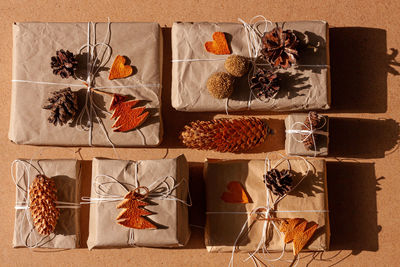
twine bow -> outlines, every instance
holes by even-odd
[[[13,78],[12,82],[21,83],[27,83],[49,85],[54,85],[74,87],[82,87],[82,83],[86,87],[85,104],[77,118],[77,123],[76,127],[80,126],[80,130],[88,131],[88,145],[93,147],[93,116],[94,116],[105,136],[108,142],[113,148],[117,156],[118,154],[115,149],[115,146],[110,137],[104,125],[102,120],[98,115],[97,111],[105,111],[96,105],[93,99],[93,90],[102,89],[142,88],[147,89],[148,93],[156,94],[148,88],[160,88],[160,83],[151,83],[147,84],[140,82],[142,81],[135,80],[136,84],[118,86],[96,87],[94,82],[97,74],[110,60],[112,53],[112,48],[109,44],[111,39],[111,23],[108,17],[107,27],[107,31],[103,41],[104,42],[96,43],[96,23],[88,22],[87,35],[87,43],[81,46],[78,53],[81,54],[83,50],[87,49],[87,70],[86,79],[82,79],[74,75],[74,78],[80,81],[80,84],[58,83],[43,81],[19,80]],[[146,144],[143,133],[139,131],[144,145]],[[87,121],[86,125],[82,122],[86,116]],[[97,51],[98,47],[100,49],[99,54]]]
[[[309,112],[307,118],[309,122],[309,126],[302,122],[296,122],[289,127],[291,128],[284,131],[292,136],[291,137],[297,142],[302,143],[303,143],[310,137],[312,138],[314,146],[313,145],[314,151],[314,157],[318,156],[317,155],[317,148],[315,136],[316,134],[320,135],[329,136],[329,132],[320,130],[324,128],[327,122],[326,117],[322,116],[323,120],[323,124],[317,128],[313,128],[312,123],[311,116],[311,112]],[[299,129],[294,129],[298,126],[302,127]],[[301,136],[299,137],[295,135],[298,134]]]
[[[234,255],[239,241],[245,232],[248,223],[247,221],[249,217],[256,216],[257,221],[263,221],[263,226],[261,238],[256,248],[244,261],[251,259],[256,264],[257,259],[254,255],[261,250],[263,255],[269,254],[267,246],[268,233],[270,233],[271,226],[280,237],[282,235],[276,222],[283,220],[283,218],[277,218],[272,215],[277,212],[281,213],[302,212],[329,212],[325,210],[277,210],[277,204],[291,192],[307,177],[311,170],[310,164],[304,157],[296,156],[305,162],[307,167],[307,171],[296,185],[288,192],[282,196],[279,196],[274,200],[270,190],[265,186],[266,202],[265,206],[260,206],[256,207],[250,212],[231,212],[234,213],[247,214],[249,215],[242,227],[236,239],[232,248],[231,258],[229,263],[229,267],[233,267],[234,261]],[[272,169],[277,167],[284,162],[287,162],[289,172],[291,169],[290,160],[285,156],[281,155],[281,158],[272,168],[270,160],[267,155],[264,166],[264,173],[266,173]],[[284,239],[282,238],[282,252],[277,258],[267,258],[264,256],[265,261],[273,262],[281,260],[285,252],[285,246]],[[210,213],[225,213],[223,212],[207,212]]]
[[[16,210],[23,210],[23,219],[26,219],[29,225],[30,231],[24,239],[22,229],[23,228],[19,229],[19,234],[20,240],[25,240],[25,246],[29,248],[33,248],[40,247],[44,245],[54,239],[56,235],[53,232],[53,237],[45,236],[39,239],[37,235],[32,234],[35,228],[32,222],[29,203],[30,197],[29,190],[30,192],[31,177],[32,175],[30,170],[32,168],[39,174],[45,175],[44,174],[43,170],[38,168],[32,164],[32,160],[28,161],[22,160],[14,160],[11,165],[11,176],[14,183],[16,185],[17,195],[22,194],[23,196],[23,201],[17,201],[15,207]],[[76,209],[80,208],[80,203],[68,202],[60,201],[56,201],[56,208],[63,209]],[[17,163],[22,164],[24,171],[21,176],[16,178],[14,175],[14,168]],[[34,244],[30,245],[29,241],[33,238],[31,237],[34,236]],[[22,180],[24,183],[20,184]],[[25,180],[25,176],[27,177]]]

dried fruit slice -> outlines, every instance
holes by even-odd
[[[117,205],[117,209],[123,208],[123,209],[116,219],[117,220],[125,219],[116,223],[126,227],[138,229],[157,229],[157,227],[149,221],[143,216],[154,214],[148,210],[141,208],[148,205],[148,203],[137,198],[141,198],[141,195],[138,194],[131,191],[123,198],[125,199]]]
[[[115,122],[112,126],[112,128],[117,128],[113,131],[118,132],[124,132],[129,131],[138,127],[148,118],[149,112],[145,112],[145,107],[132,108],[139,103],[139,100],[134,100],[126,101],[128,97],[118,94],[114,94],[111,103],[110,107],[110,111],[114,111],[111,118],[112,119],[116,118]]]
[[[227,186],[228,192],[223,192],[222,196],[221,197],[222,200],[228,203],[249,203],[251,202],[250,198],[240,182],[234,181],[230,181]]]
[[[214,41],[209,41],[205,43],[205,47],[208,52],[218,55],[222,55],[229,54],[231,53],[229,47],[224,33],[222,32],[214,32],[212,36],[213,40]]]
[[[124,78],[130,76],[133,72],[133,70],[131,66],[129,65],[125,65],[126,62],[126,58],[123,56],[117,55],[112,65],[109,75],[109,80]]]

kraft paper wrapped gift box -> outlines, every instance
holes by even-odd
[[[306,138],[309,133],[295,133],[299,130],[311,130],[306,128],[303,129],[302,126],[305,122],[309,115],[306,113],[297,113],[288,115],[285,120],[286,135],[285,144],[285,150],[288,155],[315,156],[328,156],[329,136],[329,120],[328,116],[318,115],[323,117],[323,122],[321,126],[313,133],[316,143],[315,149],[307,149],[302,141]],[[295,132],[287,132],[295,130]]]
[[[29,187],[39,172],[54,180],[56,185],[57,193],[57,201],[62,202],[56,205],[64,207],[59,209],[60,215],[57,221],[56,227],[54,232],[48,236],[42,236],[34,229],[30,209],[16,209],[13,242],[13,247],[29,247],[73,249],[79,247],[80,237],[80,227],[79,218],[80,212],[79,208],[80,196],[80,163],[74,159],[61,159],[25,160],[21,159],[14,162],[15,172],[15,176],[17,184],[16,199],[16,206],[27,206]],[[65,206],[70,206],[66,209]]]
[[[189,172],[186,158],[182,155],[174,159],[146,160],[134,162],[127,160],[93,159],[91,196],[94,200],[108,195],[124,197],[130,189],[134,191],[137,178],[138,185],[148,187],[150,191],[166,177],[169,188],[177,187],[172,192],[171,199],[150,198],[146,201],[151,204],[143,207],[152,213],[145,218],[155,224],[158,229],[133,229],[118,224],[116,219],[121,210],[115,207],[123,200],[92,203],[90,206],[89,235],[87,243],[89,249],[96,248],[140,246],[155,247],[182,247],[188,242],[190,235],[190,230],[188,222],[188,207],[182,203],[188,201],[188,186]],[[137,163],[137,177],[134,176]],[[166,189],[165,184],[160,189],[161,191]],[[99,188],[101,191],[99,196]],[[174,181],[169,178],[174,178]]]
[[[160,107],[161,96],[162,41],[160,27],[157,23],[110,23],[109,39],[107,38],[108,23],[97,23],[93,25],[89,23],[30,23],[13,23],[13,49],[12,94],[9,139],[18,144],[69,146],[112,146],[94,114],[92,114],[93,130],[92,134],[88,129],[82,130],[87,124],[88,120],[86,114],[81,125],[77,119],[64,126],[55,126],[47,121],[51,111],[42,108],[46,101],[50,92],[62,89],[70,86],[72,90],[78,92],[79,112],[83,109],[87,90],[83,82],[72,77],[63,80],[59,75],[54,75],[50,66],[51,57],[56,55],[56,51],[61,49],[68,50],[77,55],[78,65],[76,75],[83,80],[87,80],[87,47],[81,47],[87,44],[90,34],[90,44],[107,42],[112,50],[110,60],[104,65],[93,79],[95,87],[101,87],[103,91],[122,94],[140,100],[138,106],[144,105],[150,112],[150,116],[139,128],[141,133],[136,130],[125,132],[114,132],[111,127],[115,120],[111,120],[108,107],[112,97],[93,93],[94,104],[101,109],[94,107],[106,130],[109,138],[114,145],[122,147],[143,146],[157,146],[161,141],[162,136]],[[129,59],[134,71],[133,75],[123,79],[108,80],[109,71],[114,59],[118,55],[125,56]],[[97,50],[99,55],[104,46],[98,45]]]
[[[228,37],[228,41],[232,54],[236,54],[249,57],[246,32],[242,24],[234,23],[220,23],[202,22],[198,23],[184,22],[175,22],[172,27],[171,39],[172,45],[172,106],[179,111],[197,112],[201,111],[214,112],[221,112],[226,110],[226,99],[216,99],[211,96],[206,87],[206,83],[211,74],[218,71],[226,71],[223,64],[228,55],[215,55],[207,52],[204,46],[205,42],[212,41],[212,33],[217,32],[224,32]],[[277,96],[273,99],[262,101],[253,97],[248,108],[250,91],[247,74],[239,80],[235,86],[234,93],[229,99],[229,111],[249,109],[263,111],[283,111],[321,109],[330,109],[329,49],[328,24],[323,21],[298,21],[294,22],[285,22],[284,29],[292,29],[300,39],[316,47],[316,52],[313,47],[306,48],[300,55],[298,66],[294,66],[286,70],[278,70],[281,89]]]
[[[265,160],[208,160],[205,164],[205,174],[207,213],[205,232],[205,244],[209,252],[231,252],[235,242],[243,226],[247,222],[245,233],[239,240],[237,244],[237,251],[251,252],[255,251],[261,239],[263,232],[264,221],[260,220],[256,221],[254,216],[248,215],[256,207],[266,207],[266,197],[265,186],[263,179]],[[324,160],[309,159],[309,173],[294,190],[278,203],[275,212],[277,218],[302,218],[319,224],[318,228],[305,250],[320,251],[328,249],[330,236],[328,206],[326,175],[326,165]],[[221,198],[222,194],[228,191],[227,184],[232,181],[240,182],[251,199],[250,203],[245,204],[224,202]],[[291,170],[294,174],[294,185],[307,173],[307,163],[301,159],[290,159]],[[282,239],[284,235],[279,234],[274,230],[268,231],[266,247],[270,251],[282,251]],[[278,170],[287,169],[287,165],[284,161],[276,167]],[[286,245],[286,250],[292,250],[292,243]],[[271,166],[275,166],[278,161],[271,161]]]

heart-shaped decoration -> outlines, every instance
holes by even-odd
[[[248,195],[244,189],[240,182],[234,181],[230,182],[229,182],[227,186],[228,192],[224,192],[221,197],[221,198],[224,202],[231,203],[250,203],[251,201],[250,197]]]
[[[218,55],[222,55],[229,54],[231,53],[229,47],[224,33],[222,32],[214,32],[212,36],[213,40],[214,41],[209,41],[205,43],[205,47],[208,52]]]
[[[133,72],[133,70],[131,66],[129,65],[125,65],[126,59],[124,56],[117,55],[112,65],[109,75],[109,80],[124,78],[130,76]]]

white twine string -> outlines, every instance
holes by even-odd
[[[309,122],[309,126],[308,126],[304,123],[300,122],[296,122],[291,125],[289,129],[285,130],[285,132],[291,135],[291,136],[296,142],[303,143],[311,136],[314,146],[314,157],[318,156],[317,155],[317,146],[315,138],[315,134],[327,136],[329,136],[329,133],[321,130],[325,127],[327,121],[326,117],[322,116],[323,120],[323,124],[319,127],[317,128],[313,128],[311,117],[311,112],[309,112],[307,118]],[[294,134],[300,134],[300,135],[302,139],[296,138],[298,137]],[[298,125],[302,127],[300,129],[296,129],[294,128]],[[306,129],[308,130],[304,130],[304,128]]]
[[[139,163],[134,161],[134,185],[123,183],[110,175],[102,174],[97,175],[94,180],[94,192],[99,197],[82,197],[83,202],[79,204],[93,204],[115,202],[124,200],[124,196],[129,192],[128,186],[134,189],[139,189],[142,187],[139,182],[138,167]],[[192,206],[192,202],[188,182],[184,179],[178,183],[176,179],[172,176],[165,176],[157,179],[149,185],[145,186],[148,190],[146,199],[177,201],[189,207]],[[172,195],[172,194],[181,184],[186,184],[188,195],[188,202]],[[109,184],[111,186],[117,185],[126,193],[123,195],[115,195],[109,193],[110,187],[106,188],[104,187]],[[134,246],[135,242],[134,239],[134,231],[130,227],[128,237],[128,245]],[[110,180],[107,182],[99,181],[100,178],[105,178]]]
[[[276,210],[276,205],[298,186],[308,175],[311,169],[310,164],[306,159],[300,156],[296,156],[305,162],[307,167],[307,171],[296,185],[288,192],[283,195],[275,199],[273,199],[272,195],[267,187],[265,187],[266,197],[266,206],[259,206],[255,208],[250,212],[206,212],[212,214],[220,213],[237,214],[248,214],[250,215],[245,222],[242,227],[235,241],[232,249],[231,258],[229,264],[230,267],[233,267],[234,259],[234,255],[238,242],[245,231],[248,223],[248,219],[253,215],[263,215],[265,220],[263,224],[262,235],[260,241],[255,249],[244,261],[252,259],[253,263],[257,260],[255,254],[261,250],[263,255],[264,260],[271,262],[281,260],[285,252],[285,246],[284,239],[282,239],[282,250],[281,254],[277,257],[273,258],[269,258],[265,257],[265,254],[271,255],[270,254],[266,245],[267,239],[267,234],[269,231],[270,224],[272,224],[273,228],[279,236],[283,236],[276,224],[272,219],[271,213],[286,212],[330,212],[326,210],[288,210],[280,211]],[[269,153],[268,153],[265,160],[264,169],[264,173],[266,173],[272,169],[277,168],[281,164],[286,161],[288,165],[288,170],[291,171],[290,161],[287,157],[280,154],[281,158],[272,168],[271,166],[271,162],[268,157]]]
[[[44,175],[43,170],[40,170],[33,165],[33,161],[32,158],[29,162],[24,160],[14,160],[11,164],[11,176],[14,183],[16,185],[17,195],[22,194],[23,196],[23,201],[16,201],[15,210],[24,210],[22,220],[26,219],[29,225],[30,230],[25,239],[23,235],[22,227],[19,228],[19,234],[20,240],[25,240],[25,245],[30,248],[34,248],[42,246],[53,239],[55,236],[46,242],[43,241],[50,236],[41,237],[43,238],[39,239],[36,235],[31,235],[35,228],[30,218],[30,208],[29,204],[30,200],[30,193],[29,195],[31,180],[31,167],[39,174]],[[63,209],[79,209],[81,204],[72,202],[56,201],[56,208]],[[21,164],[24,170],[23,174],[19,178],[15,177],[14,172],[15,167],[17,163]],[[34,240],[34,245],[27,244],[32,237],[33,236]],[[24,185],[20,185],[21,181],[24,181]],[[26,175],[27,179],[24,179]]]
[[[81,130],[88,131],[88,142],[89,146],[93,146],[93,139],[92,135],[93,131],[93,123],[92,118],[94,113],[96,119],[102,130],[108,142],[109,142],[118,158],[120,158],[113,143],[110,138],[101,118],[97,115],[97,110],[103,111],[95,103],[93,99],[92,92],[93,89],[110,89],[133,88],[160,88],[160,83],[150,84],[141,84],[118,86],[96,87],[93,84],[95,78],[98,72],[109,62],[113,50],[109,44],[111,35],[111,23],[108,17],[107,27],[107,31],[102,43],[96,43],[96,23],[88,22],[87,39],[87,43],[82,46],[79,50],[79,55],[86,47],[87,51],[87,79],[85,80],[75,76],[75,78],[85,84],[87,88],[85,99],[85,104],[80,114],[78,115],[76,127],[80,126]],[[27,83],[47,85],[56,85],[74,87],[82,87],[82,84],[57,83],[52,82],[12,79],[11,82],[22,83]],[[88,121],[85,127],[82,121],[86,115]],[[97,53],[96,50],[99,46],[101,52]],[[142,140],[145,146],[146,144],[142,135]],[[95,66],[98,61],[98,67]],[[91,33],[93,31],[93,39]],[[150,91],[154,93],[151,89]]]

